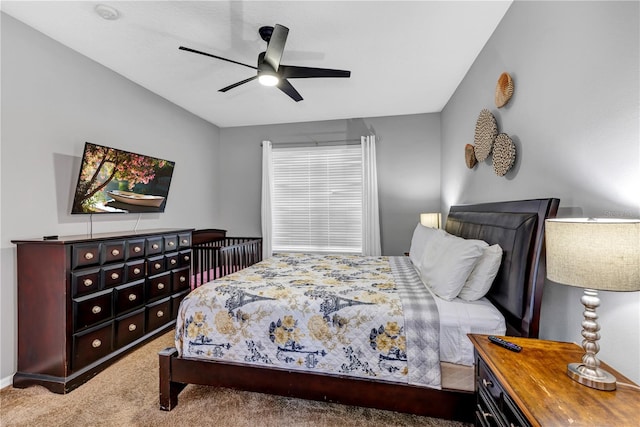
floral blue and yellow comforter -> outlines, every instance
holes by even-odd
[[[183,301],[178,312],[175,341],[181,357],[238,362],[321,373],[353,376],[440,388],[439,341],[439,322],[435,302],[420,280],[408,257],[378,257],[335,255],[279,254],[241,271],[208,283],[192,291]]]

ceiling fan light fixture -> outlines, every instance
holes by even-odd
[[[279,83],[280,79],[274,74],[273,74],[266,72],[262,72],[258,77],[258,79],[259,83],[265,86],[275,86]]]
[[[298,102],[304,100],[300,94],[288,80],[294,78],[322,78],[339,77],[346,78],[350,77],[350,71],[321,68],[282,65],[280,61],[282,57],[289,29],[277,23],[274,27],[265,26],[260,28],[259,32],[263,40],[267,42],[267,47],[266,51],[259,53],[256,66],[251,65],[186,47],[181,45],[179,49],[207,56],[253,69],[258,71],[253,76],[227,86],[217,91],[223,93],[257,79],[262,86],[275,86],[294,101]]]

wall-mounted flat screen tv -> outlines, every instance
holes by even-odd
[[[112,213],[131,213],[164,212],[175,163],[173,162],[87,142],[85,145],[71,213],[75,214]]]

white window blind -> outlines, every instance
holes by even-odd
[[[273,172],[272,219],[273,231],[273,252],[281,251],[361,253],[362,249],[362,158],[360,145],[342,145],[336,146],[291,147],[274,147],[272,152]]]

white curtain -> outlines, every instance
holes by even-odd
[[[362,255],[381,256],[381,244],[379,219],[378,196],[377,175],[375,141],[375,135],[361,136],[362,155],[363,185],[362,208]]]
[[[271,204],[273,188],[272,144],[271,141],[262,141],[262,184],[261,207],[261,218],[263,253],[263,260],[272,256],[272,204]]]

